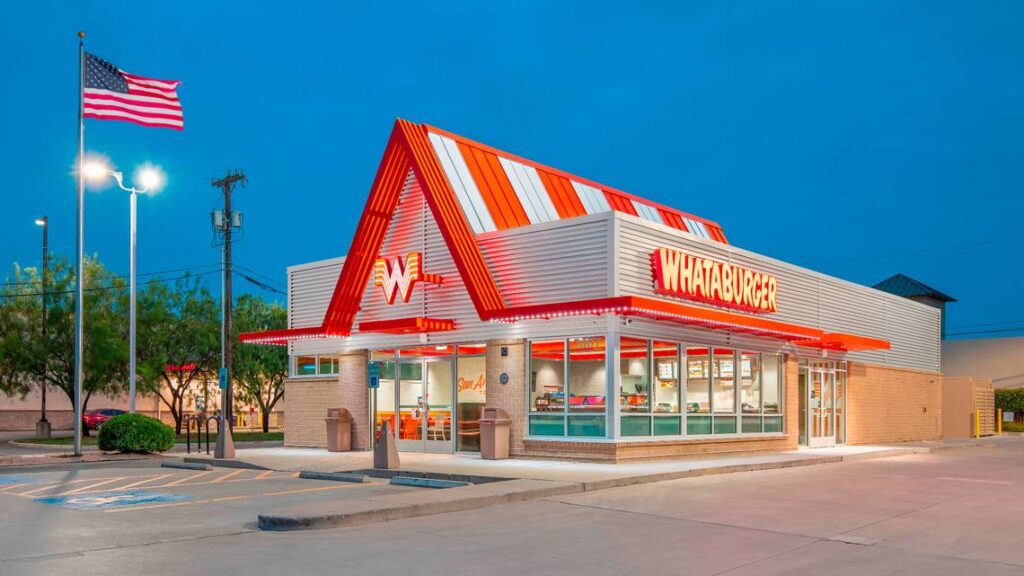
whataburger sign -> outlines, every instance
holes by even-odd
[[[774,276],[731,264],[700,257],[668,248],[659,248],[651,254],[652,268],[655,292],[667,295],[702,301],[754,312],[777,312],[776,296],[778,283]]]

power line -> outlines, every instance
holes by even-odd
[[[257,271],[235,263],[234,267],[244,270],[272,284],[276,284],[280,289],[286,289],[285,285],[279,281],[265,274],[263,274]]]
[[[212,270],[215,271],[219,271],[220,265],[218,262],[213,264],[209,264],[189,267],[142,273],[135,275],[138,277],[145,277],[157,275],[184,271],[188,272],[205,268],[215,267],[219,270]],[[36,281],[16,282],[6,282],[2,284],[5,286],[39,285],[41,281],[37,279]]]
[[[845,264],[861,262],[876,262],[929,254],[960,250],[967,248],[973,248],[1006,242],[1011,243],[1018,242],[1024,240],[1024,235],[1016,235],[1007,237],[991,239],[957,245],[953,245],[942,247],[921,249],[917,250],[897,253],[873,256],[860,256],[828,261],[814,261],[809,264],[815,266]]]
[[[258,287],[268,291],[284,295],[287,295],[286,292],[264,283],[249,276],[241,272],[236,271],[235,274],[237,274],[249,282]]]
[[[53,291],[28,293],[6,294],[0,294],[0,298],[31,297],[52,296],[66,294],[73,294],[76,290],[64,290],[62,291]],[[219,270],[211,270],[209,271],[169,278],[155,278],[139,284],[146,285],[154,283],[199,277],[219,272]],[[98,287],[84,288],[83,291],[88,292],[96,292],[123,289],[125,287],[109,286],[102,286]]]
[[[961,325],[950,327],[953,329],[972,328],[988,326],[997,326],[1009,324],[1013,324],[1024,323],[1024,320],[1016,320],[1012,321],[1006,321],[985,323],[971,324]]]

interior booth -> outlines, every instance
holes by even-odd
[[[512,456],[606,460],[931,439],[941,434],[940,316],[935,308],[733,246],[718,223],[488,146],[434,127],[398,120],[395,125],[346,256],[294,265],[288,269],[288,328],[241,335],[244,344],[288,346],[292,369],[285,385],[289,413],[285,427],[286,446],[324,446],[323,411],[340,405],[356,418],[353,446],[368,450],[382,425],[393,430],[400,451],[472,453],[480,450],[480,416],[485,406],[500,407],[510,415]]]

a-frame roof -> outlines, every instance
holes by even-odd
[[[634,315],[716,329],[724,329],[789,340],[807,346],[846,350],[888,348],[886,341],[845,334],[830,334],[817,329],[729,312],[642,297],[618,297],[535,306],[507,307],[475,236],[500,229],[614,210],[680,229],[709,240],[727,242],[717,224],[649,202],[546,167],[493,150],[430,127],[398,119],[395,124],[321,326],[240,335],[241,342],[279,344],[301,339],[349,336],[374,267],[410,173],[416,178],[481,321],[512,322],[529,319],[577,315],[611,314]],[[445,319],[411,318],[399,328],[422,325],[434,331],[454,328],[454,323]],[[509,179],[504,185],[496,176],[498,165]],[[489,175],[482,172],[484,164],[493,167]],[[476,168],[470,168],[467,156],[477,162]]]
[[[908,298],[923,296],[934,298],[944,302],[955,302],[956,299],[902,273],[898,273],[874,285],[874,288],[900,296]]]

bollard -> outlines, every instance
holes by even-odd
[[[1003,420],[1003,413],[1002,409],[997,409],[997,431],[998,435],[1002,436]]]
[[[380,430],[380,439],[374,447],[374,468],[381,469],[395,469],[399,468],[399,456],[393,433],[391,431],[390,422],[384,422]]]
[[[976,439],[980,438],[980,409],[976,409],[974,412],[974,436]]]

